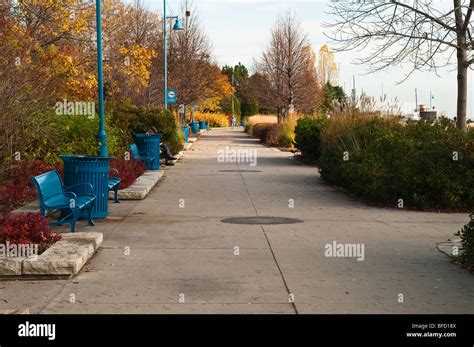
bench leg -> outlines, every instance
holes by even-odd
[[[119,204],[117,203],[121,203],[120,202],[118,198],[118,193],[119,187],[118,185],[115,189],[114,187],[114,203]]]
[[[70,222],[69,220],[73,218],[73,213],[72,209],[68,208],[67,210],[65,209],[61,209],[58,217],[56,221],[57,222],[50,223],[50,226],[61,226]]]
[[[70,223],[71,228],[71,232],[74,233],[75,231],[75,229],[76,223],[80,216],[80,210],[77,208],[73,208],[72,211],[73,215],[72,219]]]
[[[89,207],[88,218],[88,225],[91,226],[95,226],[95,225],[91,217],[92,217],[92,212],[95,204],[95,200],[94,200],[91,202],[91,206]]]

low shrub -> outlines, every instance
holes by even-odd
[[[52,233],[47,219],[36,213],[23,213],[19,214],[8,214],[4,216],[0,216],[0,244],[6,244],[7,240],[11,244],[31,244],[38,245],[38,250],[40,254],[56,242],[61,239],[61,235]]]
[[[131,104],[124,103],[114,107],[111,117],[117,128],[121,129],[121,137],[120,141],[123,151],[128,151],[128,144],[133,143],[133,133],[142,133],[150,131],[159,133],[161,136],[161,141],[167,144],[174,155],[183,149],[184,144],[178,133],[178,129],[177,122],[174,116],[170,111],[157,108],[150,108],[138,107]]]
[[[294,131],[295,125],[291,122],[287,122],[283,123],[259,123],[252,126],[252,135],[260,139],[265,145],[269,146],[286,148],[290,148],[293,146],[294,138]]]
[[[474,207],[474,142],[469,140],[471,135],[456,128],[451,121],[445,119],[432,123],[423,121],[413,122],[403,125],[396,121],[378,117],[367,117],[366,119],[355,121],[351,120],[343,124],[336,124],[338,131],[332,129],[333,118],[322,136],[323,149],[319,162],[322,178],[328,182],[342,187],[369,202],[397,207],[402,200],[404,207],[420,209],[465,210]]]
[[[465,264],[474,269],[474,214],[471,214],[471,218],[470,222],[465,225],[457,234],[457,235],[461,237],[462,247],[461,261]]]
[[[121,180],[120,189],[125,189],[132,185],[135,180],[142,175],[146,170],[146,164],[140,160],[135,160],[115,159],[111,161],[110,166],[111,169],[116,169],[119,173],[119,177]]]
[[[252,134],[253,136],[258,138],[263,142],[267,141],[266,140],[267,134],[273,124],[274,123],[257,123],[259,124],[255,124],[252,128]]]
[[[244,131],[249,134],[252,134],[252,131],[255,124],[247,122],[245,125]]]
[[[209,126],[214,127],[228,127],[229,125],[229,119],[227,115],[220,113],[206,113],[196,112],[194,116],[195,121],[205,121]]]
[[[288,122],[283,123],[278,136],[277,142],[277,146],[283,148],[293,148],[295,143],[295,133],[296,123],[292,121],[288,121]]]
[[[29,147],[22,152],[23,156],[31,160],[39,160],[51,163],[58,161],[61,154],[87,154],[94,155],[98,153],[99,149],[99,143],[97,137],[99,126],[97,117],[91,118],[82,115],[78,116],[70,115],[57,115],[53,112],[35,114],[32,119],[34,123],[29,125],[28,135]],[[108,114],[105,119],[109,154],[112,156],[122,155],[126,145],[121,138],[123,130],[117,127]]]
[[[168,145],[172,154],[176,154],[180,152],[184,148],[184,144],[183,137],[179,135],[182,133],[180,129],[178,129],[177,123],[175,118],[171,112],[162,110],[160,109],[154,108],[149,110],[147,114],[148,120],[153,127],[158,130],[158,132],[161,136],[161,141]],[[136,129],[137,133],[140,129]]]
[[[261,140],[265,145],[270,146],[278,146],[278,141],[282,132],[283,126],[282,124],[278,124],[276,123],[277,124],[272,124],[267,126],[260,137]]]
[[[318,160],[321,154],[321,137],[322,131],[326,128],[328,121],[327,117],[309,117],[305,118],[298,119],[295,131],[295,140],[296,146],[302,153],[303,158],[309,160]]]
[[[26,161],[22,160],[17,162],[15,166],[12,166],[8,173],[7,178],[0,187],[0,214],[11,211],[32,201],[35,199],[37,193],[35,188],[30,183],[31,177],[56,169],[62,174],[63,168],[61,163],[57,162],[55,166],[46,163],[41,161]]]

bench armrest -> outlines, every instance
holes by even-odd
[[[92,185],[93,184],[87,183],[80,183],[68,187],[64,187],[64,188],[66,192],[70,192],[71,188],[80,186],[84,186],[88,187],[89,192],[87,193],[94,196],[95,196],[94,189]]]
[[[76,201],[77,199],[77,195],[73,192],[67,192],[67,191],[63,194],[67,197],[70,197],[75,199]]]

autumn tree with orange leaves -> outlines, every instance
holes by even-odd
[[[95,11],[95,3],[83,0],[0,0],[0,45],[2,58],[0,62],[0,159],[11,156],[20,144],[25,144],[32,131],[47,131],[48,119],[37,115],[52,113],[57,102],[66,99],[70,101],[97,101],[97,73]],[[145,9],[142,1],[138,0],[131,5],[118,0],[103,0],[102,21],[103,25],[104,77],[106,96],[106,114],[116,104],[126,100],[138,106],[163,106],[163,46],[161,14]],[[171,33],[168,52],[170,65],[169,86],[178,89],[179,103],[192,104],[203,103],[209,100],[224,98],[234,92],[231,85],[213,62],[207,38],[200,25],[197,14],[186,22],[186,31],[178,33]],[[184,1],[183,11],[191,5]]]

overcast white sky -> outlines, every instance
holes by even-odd
[[[290,0],[194,0],[201,22],[213,45],[214,57],[220,65],[228,64],[233,65],[241,62],[247,66],[252,67],[254,59],[258,58],[268,43],[270,36],[270,31],[278,16],[286,13],[290,9],[294,11],[308,35],[312,45],[316,49],[328,42],[323,32],[328,29],[322,27],[322,23],[331,22],[332,18],[328,13],[328,1]],[[418,88],[418,102],[429,105],[430,91],[434,95],[433,106],[437,107],[438,111],[444,112],[453,117],[456,111],[456,72],[442,71],[440,78],[431,73],[416,73],[407,81],[400,85],[396,83],[402,79],[402,71],[396,68],[377,74],[365,75],[364,67],[352,64],[356,52],[336,53],[336,60],[340,67],[340,85],[346,88],[348,95],[352,86],[352,75],[356,76],[358,95],[363,91],[372,96],[378,97],[382,96],[382,89],[390,99],[398,98],[400,103],[406,103],[406,107],[410,109],[415,106],[415,88]],[[474,95],[472,79],[474,73],[470,71],[468,105],[468,114],[474,120]],[[146,7],[158,12],[162,12],[163,0],[144,0]],[[181,0],[167,0],[170,13],[179,9]]]

